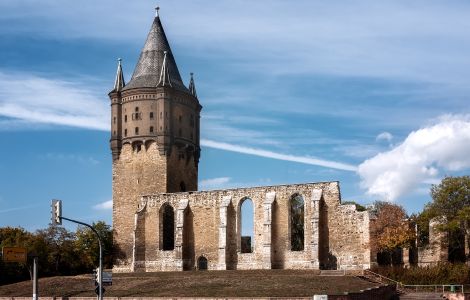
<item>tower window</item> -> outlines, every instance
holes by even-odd
[[[135,107],[135,112],[139,112],[139,107]]]
[[[163,116],[163,112],[160,112],[160,118],[164,117]]]
[[[152,112],[150,112],[150,119],[153,119],[154,117],[154,113]]]
[[[186,192],[186,186],[183,180],[182,182],[181,180],[180,185],[180,191],[182,192]]]
[[[115,125],[116,121],[116,117],[113,118],[113,122]]]
[[[137,112],[132,114],[132,119],[135,120],[139,120],[143,119],[141,117],[141,113]]]
[[[150,133],[153,133],[154,131],[154,127],[152,126],[150,126]]]
[[[125,129],[124,132],[124,136],[127,137],[127,129]]]
[[[125,115],[124,121],[127,122],[127,115]]]
[[[115,132],[114,130],[113,135],[116,135],[116,131]]]
[[[137,127],[135,127],[135,133],[136,135],[139,134],[139,128]]]

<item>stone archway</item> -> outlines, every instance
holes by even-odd
[[[203,271],[203,270],[207,270],[208,268],[208,261],[206,257],[202,256],[200,256],[197,261],[197,269]]]

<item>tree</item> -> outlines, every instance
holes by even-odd
[[[24,229],[20,227],[16,228],[10,227],[0,228],[0,250],[4,247],[24,247],[29,250],[31,242],[33,235]],[[0,257],[0,284],[11,283],[28,278],[29,274],[28,270],[27,265],[22,263],[18,263],[4,262]]]
[[[454,261],[465,261],[465,246],[469,247],[470,225],[470,176],[462,176],[460,177],[445,177],[439,184],[431,186],[431,192],[432,202],[428,203],[423,211],[418,218],[418,225],[420,229],[420,236],[426,236],[429,231],[429,221],[434,218],[440,217],[445,221],[437,229],[448,233],[449,251],[449,260]]]
[[[97,236],[89,227],[79,226],[75,234],[76,236],[76,247],[79,252],[82,253],[82,260],[89,269],[99,264],[99,244]],[[110,269],[112,266],[113,240],[111,227],[102,221],[92,224],[92,226],[99,234],[103,243],[103,266]]]
[[[376,217],[372,227],[372,233],[373,237],[371,240],[371,247],[376,250],[385,254],[388,256],[388,261],[392,263],[392,254],[398,249],[405,247],[409,247],[414,238],[414,233],[409,224],[405,210],[401,206],[386,202],[376,201],[374,205],[373,213],[375,213]]]

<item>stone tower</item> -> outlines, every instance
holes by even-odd
[[[114,242],[118,249],[116,266],[127,265],[134,254],[133,245],[134,237],[135,217],[141,195],[153,193],[170,193],[184,191],[196,191],[198,179],[198,163],[200,155],[200,112],[202,107],[198,101],[192,73],[188,89],[183,83],[159,17],[157,9],[157,14],[153,22],[132,77],[126,85],[125,83],[120,59],[118,66],[114,88],[109,94],[111,102],[111,136],[110,143],[113,161],[113,216]]]

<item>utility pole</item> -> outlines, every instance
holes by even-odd
[[[33,300],[38,300],[38,258],[39,257],[35,256],[33,258]]]
[[[85,226],[89,228],[97,235],[99,243],[99,269],[98,280],[99,278],[98,287],[99,291],[98,296],[98,300],[103,300],[103,296],[102,273],[103,272],[102,265],[102,241],[100,236],[98,232],[90,225],[82,222],[67,218],[62,216],[62,200],[52,200],[51,206],[52,210],[52,216],[51,220],[53,225],[62,225],[62,220],[66,220],[75,223]],[[36,298],[32,300],[37,300]]]

